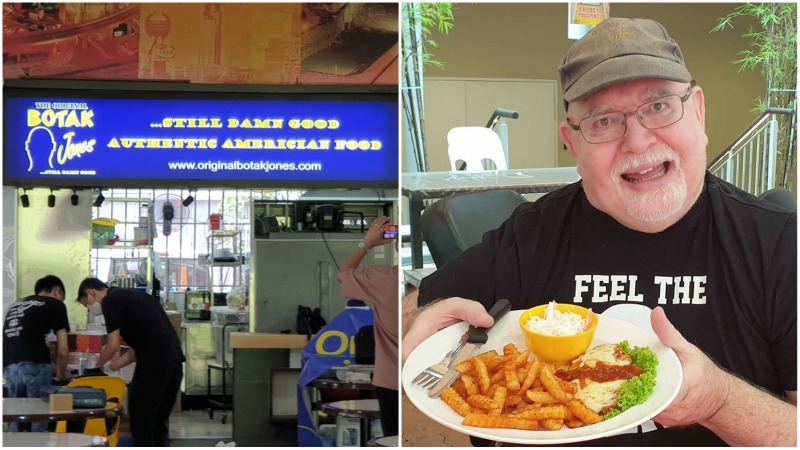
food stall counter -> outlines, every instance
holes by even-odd
[[[230,344],[233,349],[241,348],[256,349],[301,349],[308,343],[308,339],[307,335],[295,334],[267,333],[249,332],[231,332]]]
[[[233,378],[234,382],[233,397],[233,436],[238,446],[260,446],[273,441],[274,437],[286,424],[273,421],[273,373],[279,374],[294,370],[298,375],[300,370],[301,351],[308,342],[308,337],[304,334],[289,334],[254,332],[230,332],[230,344],[233,351],[234,363]],[[288,390],[289,398],[296,399],[295,390]],[[285,387],[279,387],[281,396],[287,394]]]

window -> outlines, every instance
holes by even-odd
[[[223,271],[214,276],[214,291],[227,292],[235,286],[247,286],[249,282],[249,263],[251,232],[251,200],[295,200],[305,191],[295,190],[190,189],[118,189],[102,190],[106,200],[99,208],[94,208],[94,218],[111,218],[119,221],[115,230],[121,239],[116,244],[93,249],[91,261],[93,275],[109,283],[121,275],[134,276],[139,284],[145,276],[149,246],[135,246],[133,240],[136,230],[150,220],[139,222],[143,215],[142,204],[149,206],[145,210],[151,214],[155,236],[151,243],[156,277],[160,281],[162,292],[209,289],[209,269],[206,256],[210,253],[208,236],[210,232],[209,216],[216,213],[222,215],[221,230],[239,230],[241,255],[245,264],[239,271]],[[173,209],[172,222],[168,223],[164,216],[164,205],[167,201]],[[195,198],[187,207],[181,201],[190,195]]]

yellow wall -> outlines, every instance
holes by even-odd
[[[86,277],[91,275],[90,257],[91,241],[91,190],[78,190],[79,203],[76,207],[70,204],[71,189],[55,190],[56,202],[54,209],[47,206],[47,197],[51,192],[47,189],[38,188],[27,191],[30,201],[30,208],[17,208],[17,224],[16,299],[33,294],[35,282],[40,278],[49,274],[57,275],[65,285],[65,299],[70,323],[78,324],[78,329],[86,329],[88,317],[86,308],[75,301],[80,282]]]
[[[431,49],[435,59],[445,63],[445,69],[427,68],[425,75],[435,77],[558,79],[557,66],[573,41],[567,39],[567,4],[533,4],[461,3],[454,5],[454,29],[447,35],[433,35],[440,47]],[[739,36],[746,30],[747,22],[741,21],[734,30],[710,33],[718,19],[735,9],[735,4],[670,4],[612,3],[610,16],[651,18],[663,24],[682,49],[689,70],[705,92],[709,162],[739,135],[757,117],[752,111],[754,100],[765,93],[765,83],[759,73],[749,70],[738,73],[739,67],[732,64],[740,51],[748,48],[749,42]],[[559,150],[558,166],[570,166],[576,163],[566,150]],[[509,134],[513,135],[515,126],[524,126],[521,119],[509,121]],[[564,119],[564,108],[558,107],[559,121]]]

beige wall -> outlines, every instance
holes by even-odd
[[[91,205],[92,199],[90,190],[78,190],[79,202],[77,206],[70,205],[70,197],[73,192],[69,189],[61,189],[54,192],[56,203],[54,208],[47,207],[47,197],[51,192],[47,189],[38,188],[27,191],[30,201],[30,207],[26,208],[19,207],[16,211],[18,216],[16,235],[17,254],[16,263],[16,298],[32,295],[36,281],[49,273],[58,276],[65,285],[65,302],[70,323],[78,324],[78,329],[86,329],[88,314],[87,309],[75,301],[80,282],[86,277],[91,275],[90,253],[91,247]]]
[[[434,36],[440,47],[431,50],[436,60],[445,62],[445,69],[428,68],[425,75],[435,77],[546,79],[557,79],[557,66],[572,42],[566,38],[567,4],[530,4],[462,3],[455,5],[453,30],[446,36]],[[748,41],[740,37],[746,28],[746,22],[737,23],[737,29],[709,34],[719,18],[734,10],[735,4],[665,4],[613,3],[611,7],[611,16],[651,18],[662,23],[681,47],[689,70],[705,92],[709,159],[713,159],[743,131],[756,117],[751,111],[755,99],[765,94],[765,83],[758,72],[748,70],[738,73],[739,68],[731,63],[740,51],[748,48]],[[574,165],[574,160],[557,139],[559,167]],[[509,121],[509,134],[513,135],[515,127],[525,127],[524,118]],[[559,121],[564,119],[563,108],[558,107]]]

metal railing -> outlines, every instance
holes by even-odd
[[[758,119],[727,148],[709,164],[709,171],[713,174],[756,196],[768,190],[776,187],[776,165],[778,150],[778,115],[794,116],[794,110],[782,108],[767,108]]]

